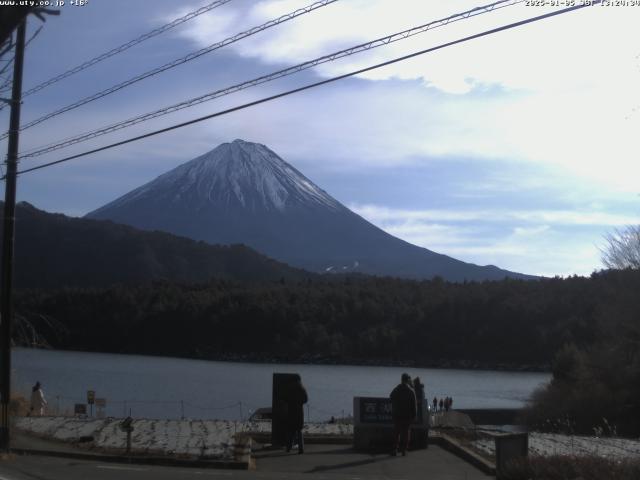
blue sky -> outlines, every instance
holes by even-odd
[[[638,134],[640,123],[640,43],[637,38],[640,7],[592,7],[457,46],[150,139],[21,176],[18,185],[18,197],[48,211],[81,216],[178,165],[235,138],[264,143],[341,202],[385,230],[412,243],[474,263],[541,275],[587,275],[601,267],[599,251],[605,232],[640,221]],[[26,150],[308,60],[347,47],[484,4],[480,1],[412,0],[341,0],[22,132],[21,149]],[[23,123],[159,65],[308,4],[300,0],[233,1],[25,99],[22,116]],[[25,89],[207,3],[194,1],[90,0],[85,7],[63,6],[61,17],[52,17],[26,51]],[[185,110],[89,142],[23,162],[24,168],[379,62],[520,19],[552,11],[553,7],[528,7],[523,3],[432,31]],[[5,129],[9,112],[0,112]],[[40,22],[32,18],[31,32]]]

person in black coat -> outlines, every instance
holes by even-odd
[[[297,441],[299,454],[304,453],[304,443],[302,431],[304,424],[304,411],[303,406],[308,400],[307,392],[302,383],[300,375],[296,375],[295,381],[291,383],[287,392],[286,402],[287,404],[287,452],[289,452],[293,446],[295,441]]]
[[[412,385],[411,377],[407,373],[403,373],[401,377],[401,383],[394,388],[390,395],[392,406],[392,417],[395,425],[394,438],[394,447],[392,451],[392,455],[396,456],[399,449],[404,457],[408,449],[410,438],[410,425],[416,419],[417,413],[417,406],[416,397]]]

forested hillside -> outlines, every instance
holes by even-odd
[[[64,286],[107,286],[115,283],[136,284],[162,279],[172,281],[201,282],[214,278],[266,281],[281,279],[303,279],[313,274],[289,266],[271,259],[243,245],[217,246],[161,232],[148,232],[110,222],[76,218],[45,212],[23,202],[18,204],[16,214],[15,275],[14,284],[20,288],[58,288]]]
[[[225,359],[376,363],[404,363],[420,365],[519,368],[548,368],[558,350],[567,343],[583,348],[628,335],[628,328],[638,328],[637,314],[640,310],[640,271],[605,271],[591,276],[533,281],[510,280],[476,283],[448,283],[438,279],[422,282],[384,278],[358,277],[334,277],[253,284],[219,280],[196,286],[162,282],[144,286],[117,286],[100,289],[65,289],[54,291],[21,291],[16,298],[17,311],[36,325],[55,348]],[[64,331],[49,331],[42,318],[57,320],[65,326]]]

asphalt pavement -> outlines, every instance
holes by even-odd
[[[0,460],[0,480],[132,480],[214,478],[273,480],[305,479],[314,480],[410,480],[415,479],[446,480],[485,480],[491,478],[463,460],[434,444],[425,450],[410,451],[407,457],[393,457],[387,454],[371,454],[354,452],[348,445],[335,445],[309,444],[302,456],[295,452],[287,453],[282,450],[263,450],[254,454],[255,468],[249,471],[202,468],[191,468],[119,463],[96,460],[85,460],[73,458],[61,458],[39,455],[16,455],[11,458]]]
[[[289,453],[279,450],[256,452],[254,456],[256,471],[263,474],[278,474],[275,478],[344,479],[391,479],[470,480],[485,480],[491,478],[469,463],[436,445],[430,445],[428,449],[410,451],[406,457],[399,455],[394,457],[385,452],[376,454],[356,452],[348,445],[318,445],[305,445],[305,452],[302,456],[293,451]]]

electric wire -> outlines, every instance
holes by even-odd
[[[11,90],[11,86],[12,80],[11,76],[9,76],[5,79],[0,80],[0,94],[2,94]]]
[[[337,0],[319,0],[314,3],[281,16],[215,43],[199,50],[192,52],[187,55],[140,74],[113,86],[84,98],[45,115],[27,123],[20,127],[20,132],[57,116],[109,95],[150,77],[154,76],[188,62],[196,59],[202,56],[248,37],[313,11],[317,9],[336,2]],[[0,136],[0,140],[8,137],[8,131]]]
[[[45,81],[33,87],[22,94],[22,98],[29,96],[58,82],[128,49],[147,40],[163,33],[179,25],[225,4],[232,0],[217,0],[213,2],[161,26],[150,31],[106,52],[86,61],[79,65]]]
[[[25,50],[31,42],[37,37],[42,30],[44,26],[40,26],[31,36],[25,43]],[[0,70],[0,75],[3,75],[5,71],[9,68],[9,66],[13,65],[14,57],[10,58]],[[6,88],[6,84],[0,87],[0,92]],[[10,83],[10,79],[8,81],[4,83]],[[3,53],[0,53],[0,57],[1,57]]]
[[[212,92],[119,122],[39,147],[33,148],[24,152],[20,158],[31,158],[79,143],[165,115],[209,101],[249,88],[300,72],[307,69],[342,58],[402,40],[448,24],[524,2],[526,0],[502,0],[478,7],[418,26],[345,49],[290,67]]]
[[[13,36],[9,36],[1,45],[0,43],[0,58],[3,56],[14,47]]]
[[[9,53],[14,47],[13,36],[10,36],[0,47],[0,61],[4,62],[4,66],[0,70],[0,75],[4,74],[4,73],[12,64],[13,66],[14,56],[8,59],[4,59],[5,54]],[[11,81],[13,80],[11,74],[7,79],[2,81],[2,85],[0,87],[0,93],[5,91],[10,90]],[[0,105],[0,110],[5,106]],[[10,86],[7,88],[8,84]]]
[[[4,61],[6,62],[4,66],[0,69],[0,75],[4,74],[4,73],[9,67],[13,65],[13,62],[14,58],[12,57],[11,59]]]
[[[38,36],[44,27],[42,26],[41,26],[36,29],[36,30],[25,43],[25,48]]]
[[[114,143],[33,167],[18,171],[18,174],[28,173],[92,154],[119,146],[164,133],[213,118],[251,107],[293,94],[331,83],[422,55],[448,47],[525,25],[587,7],[599,4],[603,0],[594,0],[589,4],[580,4],[508,24],[422,50],[371,66],[310,84],[260,99],[184,122]]]

